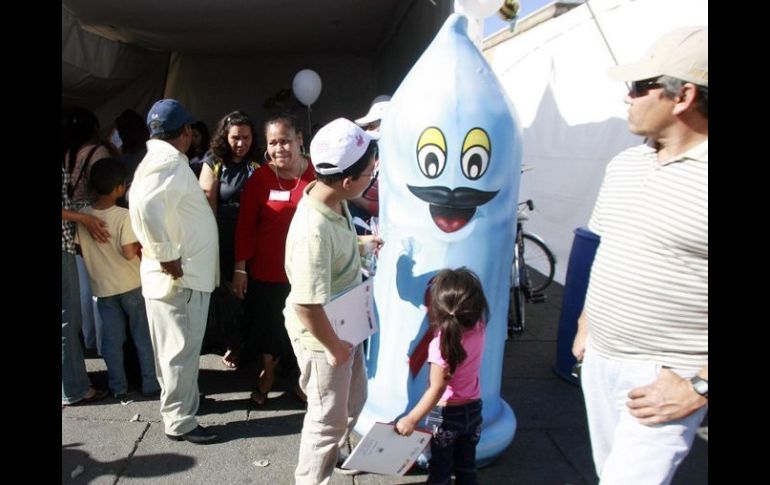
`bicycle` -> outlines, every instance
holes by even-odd
[[[555,256],[543,240],[537,235],[523,231],[523,223],[528,219],[527,212],[534,210],[534,203],[530,199],[518,204],[516,234],[512,272],[511,294],[508,319],[508,338],[522,333],[525,326],[525,303],[541,303],[547,301],[547,297],[543,292],[551,283],[554,277],[556,260]]]

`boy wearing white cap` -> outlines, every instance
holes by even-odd
[[[583,362],[581,377],[595,466],[602,484],[668,484],[690,449],[697,429],[708,408],[708,28],[687,27],[674,30],[659,39],[639,62],[610,69],[610,77],[631,83],[626,99],[630,132],[646,137],[648,143],[624,151],[610,162],[588,227],[602,237],[592,267],[584,309],[573,346],[573,355]]]
[[[340,456],[339,451],[356,422],[366,400],[366,374],[361,343],[354,347],[337,337],[322,306],[335,296],[361,283],[360,248],[364,242],[373,241],[381,245],[380,240],[370,236],[356,237],[346,200],[359,196],[373,177],[377,136],[366,132],[349,120],[340,118],[321,128],[311,142],[310,152],[317,178],[307,186],[290,225],[286,243],[285,268],[291,287],[284,311],[286,327],[301,371],[300,386],[307,396],[308,407],[302,430],[298,464],[295,473],[295,484],[324,484],[328,482]]]

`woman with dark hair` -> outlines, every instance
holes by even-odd
[[[186,154],[189,160],[190,166],[197,177],[199,177],[202,169],[203,159],[206,153],[209,149],[210,141],[210,137],[208,129],[205,123],[201,121],[197,121],[191,125],[192,131],[192,142]]]
[[[146,143],[149,138],[149,130],[146,125],[145,121],[138,113],[131,109],[127,109],[120,114],[115,120],[115,126],[121,141],[120,154],[117,158],[126,166],[127,176],[125,187],[126,189],[126,195],[118,199],[117,205],[128,208],[127,194],[133,180],[134,173],[138,165],[147,153]]]
[[[70,202],[70,209],[77,212],[90,205],[95,200],[97,195],[89,182],[90,170],[96,161],[110,156],[108,149],[100,143],[99,132],[99,121],[93,113],[85,109],[76,107],[70,112],[65,121],[64,128],[65,153],[62,165],[68,177],[67,192]],[[80,255],[75,255],[79,279],[82,317],[82,330],[86,348],[98,348],[101,329],[101,324],[98,320],[98,314],[95,314],[91,288],[84,262]]]
[[[286,373],[296,379],[299,371],[284,323],[283,310],[290,287],[284,267],[284,256],[287,232],[305,186],[316,178],[312,164],[302,153],[303,139],[296,117],[290,114],[279,114],[268,119],[264,126],[267,149],[265,153],[266,165],[259,169],[247,183],[242,195],[242,206],[237,225],[235,244],[235,273],[233,279],[233,289],[235,296],[246,301],[247,342],[262,354],[263,367],[251,398],[256,404],[263,405],[275,380],[276,368],[279,362]],[[300,400],[306,398],[297,384],[293,387]]]
[[[77,210],[91,203],[97,195],[88,182],[91,167],[97,161],[110,155],[108,149],[100,143],[99,134],[99,121],[93,113],[83,108],[74,108],[65,123],[64,134],[66,150],[63,162],[63,166],[69,177],[68,191],[73,205],[73,209]]]
[[[253,138],[255,131],[254,124],[244,111],[232,111],[220,120],[211,143],[211,147],[204,157],[199,178],[199,182],[214,212],[218,223],[221,284],[212,297],[212,309],[209,315],[219,315],[217,324],[221,339],[226,347],[223,363],[229,368],[237,368],[237,350],[243,346],[243,317],[242,302],[233,298],[231,288],[233,278],[235,229],[240,207],[240,197],[248,179],[260,165],[255,159],[256,146]],[[212,341],[204,342],[204,347],[211,346]]]
[[[255,130],[253,123],[245,112],[239,111],[233,111],[220,120],[211,143],[210,151],[203,157],[203,165],[200,176],[200,185],[216,215],[220,216],[220,205],[235,204],[229,209],[237,217],[237,203],[245,182],[259,165],[259,161],[255,159],[257,148],[253,141]]]

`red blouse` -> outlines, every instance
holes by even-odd
[[[246,260],[249,274],[252,279],[269,282],[288,283],[284,267],[286,236],[298,203],[307,184],[315,179],[315,172],[312,164],[308,158],[306,168],[299,181],[282,179],[279,182],[275,172],[269,165],[262,166],[249,178],[240,197],[240,207],[235,235],[235,261]]]

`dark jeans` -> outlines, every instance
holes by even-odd
[[[148,319],[141,286],[127,292],[107,297],[97,297],[97,307],[103,323],[102,338],[102,355],[107,366],[108,385],[113,394],[117,395],[128,392],[128,382],[125,369],[123,347],[127,338],[126,329],[127,324],[132,336],[141,369],[142,393],[149,393],[159,390],[160,386],[156,376],[154,351],[151,340]]]
[[[480,399],[471,403],[457,406],[434,407],[427,418],[426,422],[433,434],[431,441],[431,457],[429,463],[429,471],[428,484],[447,485],[451,483],[451,475],[454,470],[457,485],[476,485],[476,446],[480,438],[482,419],[482,403]]]
[[[90,389],[91,385],[86,369],[83,352],[79,337],[82,323],[78,274],[75,255],[62,250],[62,315],[61,319],[62,337],[62,404],[73,404],[83,399]]]

